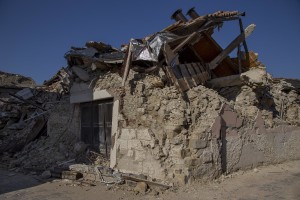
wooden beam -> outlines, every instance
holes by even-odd
[[[132,45],[130,40],[129,46],[127,58],[126,62],[125,69],[122,81],[122,87],[126,86],[125,85],[126,80],[129,72],[129,68],[131,63],[132,55]]]
[[[229,54],[249,36],[250,36],[254,29],[255,29],[256,25],[252,24],[248,26],[243,33],[242,33],[231,42],[218,56],[209,63],[209,68],[212,70],[216,68],[228,55]]]
[[[239,74],[237,75],[233,75],[219,78],[211,79],[211,80],[207,82],[207,86],[211,88],[219,88],[232,86],[241,85],[242,83],[241,78],[240,80],[240,76]]]
[[[182,42],[172,51],[175,53],[176,53],[181,49],[189,42],[193,39],[196,37],[194,36],[198,36],[197,32],[194,32],[191,34]]]

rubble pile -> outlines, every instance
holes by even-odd
[[[36,84],[32,78],[23,76],[21,75],[8,73],[0,71],[0,86],[3,87],[28,87],[32,88],[32,87],[36,86]]]
[[[49,130],[47,133],[47,123],[55,111],[59,106],[60,102],[67,102],[67,106],[69,106],[68,97],[63,95],[68,93],[69,86],[61,84],[65,82],[68,76],[65,74],[61,76],[62,71],[59,71],[53,80],[47,82],[47,84],[42,86],[38,86],[29,78],[23,77],[20,75],[4,73],[7,81],[0,86],[1,92],[0,105],[1,103],[1,113],[0,146],[1,158],[3,162],[9,163],[10,160],[15,160],[9,164],[12,167],[20,167],[25,168],[29,167],[29,162],[34,167],[34,163],[40,167],[44,165],[48,167],[45,156],[39,157],[32,150],[42,146],[45,150],[45,142],[49,135]],[[56,142],[52,143],[49,143],[50,146],[55,146]],[[14,85],[8,88],[8,82]],[[62,137],[61,131],[56,137]],[[40,150],[40,155],[44,152]]]
[[[69,67],[75,77],[71,90],[71,97],[75,106],[79,107],[78,100],[79,92],[86,93],[90,90],[93,98],[104,91],[118,103],[117,132],[112,132],[114,141],[112,145],[110,167],[124,173],[145,175],[149,180],[154,180],[167,184],[184,184],[197,178],[210,179],[217,177],[222,173],[229,173],[240,168],[258,165],[262,163],[271,163],[298,158],[299,154],[295,153],[294,141],[300,142],[297,134],[299,123],[299,86],[288,84],[284,80],[276,81],[266,72],[266,68],[258,59],[258,54],[248,50],[245,40],[256,26],[251,24],[243,31],[241,20],[243,13],[235,12],[218,12],[211,15],[193,17],[189,22],[179,10],[174,13],[173,17],[177,22],[164,30],[142,39],[131,39],[129,44],[118,51],[123,53],[124,59],[115,58],[115,64],[110,60],[109,64],[99,58],[103,55],[111,54],[111,52],[96,52],[86,60],[86,54],[77,55],[76,59],[69,55],[67,56]],[[223,50],[213,39],[214,28],[219,27],[227,20],[235,20],[240,18],[240,26],[241,34]],[[278,154],[277,149],[284,141],[291,144],[290,149]],[[238,58],[230,58],[228,55],[234,48],[238,48]],[[272,139],[268,137],[281,137],[283,131],[287,140]],[[250,152],[256,152],[257,157],[253,159]],[[245,52],[240,50],[242,42]],[[81,50],[92,50],[87,46]],[[87,95],[79,97],[88,99]],[[78,55],[82,61],[78,63]]]

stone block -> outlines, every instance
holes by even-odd
[[[184,159],[184,163],[186,167],[197,166],[195,165],[199,164],[199,161],[196,161],[201,159],[190,158],[192,157],[187,157]]]
[[[128,141],[127,140],[119,139],[117,141],[117,145],[119,148],[120,149],[126,149],[127,151],[128,147]]]
[[[168,139],[172,139],[178,135],[178,132],[171,130],[167,130],[166,133]]]
[[[152,138],[152,133],[150,129],[138,129],[137,132],[137,138],[140,140],[151,140]]]
[[[124,173],[141,174],[143,169],[143,162],[141,162],[135,161],[131,159],[126,156],[120,158],[117,163],[117,170],[118,168],[120,172]]]
[[[142,141],[141,142],[141,143],[143,147],[147,147],[154,148],[155,146],[155,141],[153,140],[147,141],[149,140],[144,140]]]
[[[122,129],[121,135],[120,138],[124,140],[127,140],[136,139],[136,130],[134,129]]]
[[[184,158],[184,154],[185,154],[184,150],[183,150],[181,145],[179,146],[175,146],[170,150],[169,155],[170,156],[174,158],[174,157],[177,158],[182,158],[180,159]]]
[[[211,163],[212,161],[212,153],[209,151],[204,151],[201,157],[204,164],[205,163]]]
[[[128,140],[128,142],[127,140],[128,144],[127,148],[130,149],[139,150],[143,150],[143,148],[140,140],[134,139],[132,140]]]
[[[130,187],[136,187],[137,186],[137,182],[129,180],[125,180],[126,185],[128,185]]]
[[[138,182],[135,188],[134,189],[135,192],[141,194],[145,194],[147,190],[148,186],[145,182]]]
[[[135,154],[135,151],[130,149],[129,151],[128,149],[127,156],[133,158]]]
[[[47,179],[51,177],[51,172],[48,170],[44,171],[41,175],[41,176],[43,179]]]
[[[143,151],[136,150],[135,153],[135,161],[144,161],[146,158],[146,153],[147,152]]]
[[[189,141],[189,147],[192,148],[197,149],[201,149],[206,148],[207,144],[207,140],[205,139],[191,138]]]
[[[183,174],[176,174],[175,176],[175,180],[177,185],[182,186],[186,184],[187,184],[188,180],[187,176]]]
[[[120,155],[127,155],[128,153],[128,149],[120,149],[119,147],[118,152]]]
[[[137,108],[137,112],[142,115],[145,114],[145,108]]]

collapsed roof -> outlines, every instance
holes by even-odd
[[[180,9],[174,12],[171,18],[177,21],[176,22],[160,31],[144,38],[140,39],[131,39],[128,45],[125,45],[119,50],[101,42],[87,42],[85,48],[78,48],[72,47],[70,51],[65,54],[65,56],[71,69],[82,81],[89,81],[88,72],[95,69],[106,70],[116,66],[120,68],[122,73],[123,78],[122,85],[124,85],[130,69],[142,73],[149,73],[155,71],[159,68],[163,69],[167,77],[170,84],[175,85],[182,93],[196,86],[207,84],[208,80],[229,76],[233,79],[240,78],[237,75],[248,70],[252,67],[256,67],[262,65],[257,60],[257,54],[249,52],[245,39],[251,34],[255,27],[254,23],[244,29],[241,17],[245,16],[245,12],[231,11],[220,11],[200,17],[192,7],[187,13],[192,19],[187,20]],[[216,28],[220,29],[225,21],[239,20],[240,34],[223,50],[212,36]],[[238,52],[237,58],[230,58],[228,55],[236,48]]]

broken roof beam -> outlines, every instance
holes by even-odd
[[[173,49],[173,52],[176,53],[182,49],[186,44],[190,42],[197,36],[198,36],[197,32],[194,32],[190,35],[183,41],[178,45],[177,45],[175,49]]]
[[[254,30],[256,26],[255,24],[252,24],[248,26],[243,33],[242,33],[231,42],[216,58],[209,63],[209,68],[212,70],[216,68],[228,55],[229,54],[249,36],[250,36],[253,31]]]
[[[132,59],[132,40],[133,40],[132,38],[129,44],[128,53],[125,66],[125,70],[123,76],[122,83],[122,87],[126,86],[125,85],[126,80],[128,75],[130,66]]]

